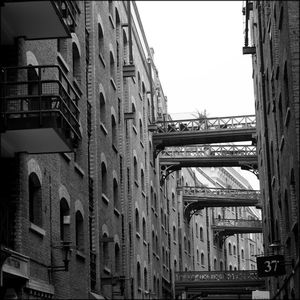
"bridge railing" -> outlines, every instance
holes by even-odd
[[[155,123],[157,127],[156,133],[166,133],[192,131],[200,131],[223,130],[243,129],[256,128],[256,120],[255,115],[244,115],[242,116],[216,117],[214,118],[199,118],[179,120],[170,120],[158,121]]]
[[[237,198],[254,199],[260,199],[260,191],[258,190],[236,189],[231,189],[225,188],[227,189],[216,188],[200,187],[194,186],[196,187],[188,186],[184,186],[182,187],[183,191],[183,195],[186,196],[208,197],[214,197],[212,198],[223,197]]]
[[[207,145],[203,145],[201,146],[192,146],[170,147],[165,148],[161,153],[161,156],[166,157],[212,157],[216,156],[220,157],[229,156],[256,156],[256,146],[250,145],[213,145],[215,146]]]
[[[217,219],[214,219],[213,227],[243,227],[260,228],[262,227],[262,223],[260,220],[256,220],[238,219],[221,219],[215,218]]]
[[[242,281],[257,280],[261,280],[261,278],[259,278],[256,270],[242,270],[240,271],[191,271],[179,272],[175,272],[175,281],[179,282],[200,281]]]

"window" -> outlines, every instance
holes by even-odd
[[[244,259],[245,258],[244,255],[244,251],[245,250],[241,249],[241,258]]]
[[[137,262],[137,284],[140,289],[141,287],[141,269],[140,264],[141,263]]]
[[[228,251],[229,255],[232,255],[232,246],[230,242],[229,241],[228,247]]]
[[[184,237],[184,250],[187,251],[187,240],[185,236]]]
[[[100,59],[101,57],[104,62],[104,35],[102,27],[100,23],[98,23],[98,46]]]
[[[72,45],[72,52],[73,70],[73,76],[80,85],[81,82],[81,74],[80,57],[80,53],[78,48],[75,42],[73,42]]]
[[[214,258],[214,262],[213,263],[215,272],[217,269],[217,260],[218,259]]]
[[[103,241],[102,246],[103,252],[103,263],[104,267],[108,268],[109,266],[109,243],[107,241]],[[103,237],[103,240],[107,239],[108,237],[108,236],[105,232],[102,237]]]
[[[120,273],[120,268],[121,264],[120,259],[120,248],[118,243],[115,243],[115,273],[118,274]]]
[[[100,93],[100,123],[104,125],[106,124],[106,110],[105,99],[103,93]]]
[[[140,136],[140,140],[143,144],[143,126],[141,118],[139,121],[139,128]]]
[[[196,223],[195,227],[196,226],[195,232],[196,234],[196,237],[200,236],[198,234],[198,223]]]
[[[233,255],[236,255],[236,245],[233,245]]]
[[[176,206],[175,199],[175,195],[172,191],[172,205],[175,209]]]
[[[80,251],[84,251],[84,230],[83,217],[80,211],[76,211],[75,218],[75,223],[76,241],[76,249]]]
[[[139,217],[139,213],[137,207],[135,210],[135,222],[136,232],[140,232]]]
[[[224,270],[223,269],[223,261],[220,261],[220,271]]]
[[[200,230],[200,240],[203,241],[204,241],[204,237],[203,228],[201,225]]]
[[[102,190],[102,194],[104,194],[104,196],[107,192],[107,170],[106,166],[104,162],[102,162],[101,165],[101,176]]]
[[[118,183],[115,177],[113,180],[113,192],[114,206],[116,209],[120,209],[119,196],[119,190]]]
[[[112,51],[110,51],[110,76],[111,78],[114,82],[115,84],[115,72],[116,74],[115,65],[115,60],[114,55]]]
[[[146,222],[144,217],[142,222],[143,230],[143,240],[146,241],[147,241],[147,237],[146,226]]]
[[[147,290],[148,288],[148,279],[147,276],[148,278],[146,266],[144,269],[144,290]]]
[[[198,264],[200,260],[199,252],[198,248],[197,250],[196,254],[197,260]]]
[[[141,187],[142,191],[145,191],[145,180],[144,171],[145,170],[141,169]]]
[[[203,266],[205,263],[205,257],[203,251],[201,254],[201,265]]]
[[[117,149],[118,142],[117,137],[117,126],[116,121],[114,115],[111,116],[111,120],[112,136],[112,143],[114,148]]]
[[[177,227],[173,226],[173,241],[176,242],[176,228]]]
[[[134,157],[134,179],[137,184],[138,182],[138,166],[137,159],[138,158]]]
[[[68,236],[69,232],[68,232],[70,224],[70,212],[68,203],[66,199],[64,198],[63,197],[60,201],[60,237],[61,241],[69,241],[69,238],[71,237]]]
[[[189,239],[188,242],[188,253],[191,254],[191,243]]]
[[[133,124],[133,126],[137,127],[136,126],[136,116],[135,118],[136,113],[136,109],[134,103],[132,103],[132,112],[134,116],[132,120]]]
[[[31,173],[29,176],[29,183],[28,181],[29,187],[29,218],[30,222],[41,227],[42,227],[43,223],[42,216],[42,191],[40,182],[38,177],[35,173]]]

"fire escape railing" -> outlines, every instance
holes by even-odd
[[[158,121],[155,123],[157,127],[156,133],[170,133],[192,131],[208,131],[223,130],[246,129],[252,129],[256,127],[256,120],[255,115],[246,115],[242,116],[233,116],[225,117],[209,118],[201,119],[197,118],[193,119],[175,120],[170,120]]]
[[[219,219],[215,218],[212,226],[217,229],[219,226],[220,228],[227,227],[245,227],[258,228],[262,228],[262,221],[258,220],[239,219]]]
[[[183,186],[182,188],[183,192],[183,196],[209,197],[216,198],[216,197],[233,198],[257,199],[258,201],[260,198],[260,191],[258,190],[233,189],[225,188],[227,189],[217,188],[197,187],[187,186]]]
[[[35,66],[13,67],[1,68],[2,75],[1,82],[1,114],[3,118],[3,126],[2,131],[7,129],[7,125],[9,120],[23,119],[24,121],[31,117],[39,117],[41,127],[45,118],[51,117],[60,116],[59,124],[57,126],[70,136],[76,142],[81,139],[79,120],[79,113],[78,102],[80,98],[70,82],[60,67],[56,65],[41,65]],[[33,72],[36,78],[33,80],[28,80],[28,72]]]
[[[200,281],[231,281],[236,280],[234,281],[241,280],[239,281],[257,280],[261,280],[261,278],[259,278],[256,270],[244,270],[240,271],[187,271],[175,272],[175,281],[179,282]]]
[[[225,156],[256,156],[256,146],[248,145],[213,145],[215,146],[207,145],[201,146],[193,146],[173,147],[164,148],[166,149],[161,152],[161,158],[174,157],[201,157],[220,156],[224,157]]]
[[[71,32],[75,32],[76,23],[77,9],[77,5],[76,1],[58,0],[54,0],[54,2],[59,10],[66,23],[70,29]]]

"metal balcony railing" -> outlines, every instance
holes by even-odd
[[[67,137],[76,142],[81,138],[79,119],[79,111],[78,106],[79,96],[59,66],[55,65],[40,65],[38,66],[30,66],[1,68],[2,77],[1,84],[1,115],[3,118],[2,131],[14,129],[23,129],[22,126],[29,126],[29,120],[34,120],[38,119],[40,123],[33,122],[30,128],[42,127],[49,126],[49,119],[52,120],[50,125],[62,130]],[[14,125],[17,120],[19,125]]]
[[[253,228],[258,228],[258,229],[262,228],[262,222],[259,220],[238,219],[237,219],[214,219],[214,223],[212,226],[217,229],[218,227],[220,228],[229,227],[229,228],[233,227],[237,227],[242,228],[240,227]]]
[[[175,272],[175,281],[178,282],[194,282],[194,281],[198,282],[205,281],[203,282],[210,281],[244,281],[261,280],[258,276],[257,271],[255,270],[243,270],[241,271],[191,271],[179,272]]]
[[[215,146],[207,145],[201,146],[195,146],[171,147],[167,148],[161,152],[160,157],[168,158],[169,157],[209,157],[216,156],[220,157],[229,156],[256,156],[256,146],[248,145],[213,145]]]
[[[252,129],[256,127],[256,120],[255,115],[246,115],[242,116],[235,116],[223,117],[200,119],[196,119],[172,120],[168,120],[160,121],[156,122],[157,127],[156,134],[163,133],[169,133],[184,132],[188,131],[192,132],[203,131],[211,131],[220,130],[225,131],[225,130],[248,129]]]
[[[217,188],[197,187],[188,186],[184,186],[182,187],[183,191],[183,196],[209,197],[214,198],[224,197],[225,198],[236,198],[255,199],[259,200],[260,198],[260,191],[258,190],[254,190],[234,189],[230,189],[226,188],[226,189]]]

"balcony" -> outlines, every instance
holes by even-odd
[[[1,88],[2,92],[1,99],[1,144],[3,156],[12,156],[17,152],[40,153],[73,152],[81,137],[79,121],[79,112],[78,105],[79,97],[59,66],[53,65],[44,65],[42,66],[34,66],[3,68],[1,69],[3,78],[1,81]]]
[[[258,220],[238,219],[215,219],[213,224],[212,225],[212,229],[216,232],[224,236],[228,236],[236,234],[245,233],[262,233],[262,221]]]
[[[57,1],[4,1],[4,5],[1,8],[1,30],[2,44],[7,45],[13,44],[16,37],[22,36],[28,39],[40,39],[63,38],[70,37],[70,33],[73,32],[76,24],[77,5],[72,1],[65,1],[61,0]]]

